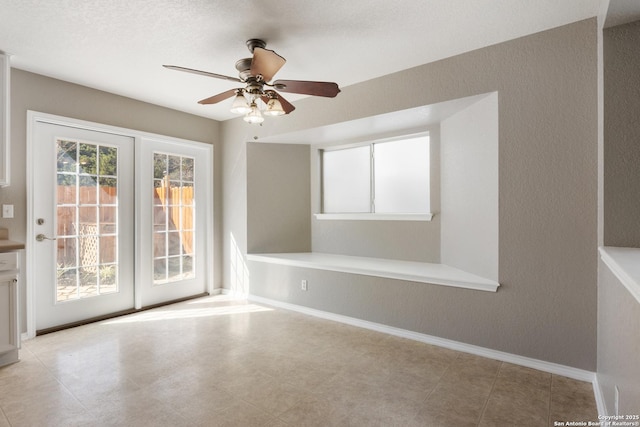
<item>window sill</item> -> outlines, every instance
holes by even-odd
[[[247,260],[275,264],[371,276],[408,281],[476,290],[495,292],[500,285],[498,282],[469,273],[443,264],[416,262],[375,258],[307,252],[301,253],[247,254]]]
[[[599,250],[601,258],[603,261],[626,288],[636,300],[640,304],[640,248],[608,247],[600,247]]]
[[[372,220],[395,221],[431,221],[434,215],[433,213],[421,214],[386,214],[364,213],[323,213],[319,214],[314,214],[315,218],[319,220]]]

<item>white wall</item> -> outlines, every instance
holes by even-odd
[[[481,100],[444,120],[441,125],[441,263],[449,265],[498,282],[498,223],[499,219],[498,204],[498,94],[494,92]]]

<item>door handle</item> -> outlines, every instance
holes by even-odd
[[[43,234],[37,234],[36,237],[35,237],[38,242],[41,242],[45,240],[56,240],[56,238],[52,238],[48,237]]]

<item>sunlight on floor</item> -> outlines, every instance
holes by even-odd
[[[229,301],[233,301],[237,303],[239,299],[237,296],[230,294],[219,294],[205,297],[201,297],[186,302],[187,305],[200,304],[207,304],[225,302]]]
[[[239,314],[260,312],[273,311],[272,309],[252,304],[241,304],[243,305],[223,306],[219,307],[180,309],[168,310],[155,310],[103,322],[102,324],[106,325],[132,323],[165,320],[206,317]]]

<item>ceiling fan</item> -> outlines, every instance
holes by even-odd
[[[296,108],[276,91],[324,97],[335,97],[340,91],[338,84],[331,82],[327,82],[292,80],[277,80],[271,83],[270,82],[274,76],[287,61],[272,50],[265,49],[266,43],[259,39],[249,39],[246,44],[253,57],[241,59],[236,62],[235,66],[239,73],[239,78],[172,65],[162,65],[166,68],[235,82],[243,83],[244,87],[229,90],[199,101],[200,105],[215,104],[236,95],[230,112],[245,115],[244,120],[250,123],[262,123],[264,119],[263,114],[269,116],[277,116],[291,113]]]

